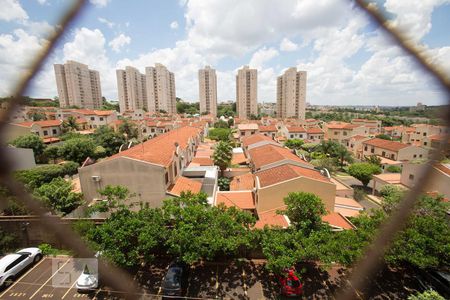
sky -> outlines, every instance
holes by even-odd
[[[258,69],[258,102],[276,102],[276,78],[291,66],[307,72],[307,102],[316,105],[415,105],[418,101],[428,105],[443,104],[447,100],[429,76],[423,73],[412,60],[388,39],[367,17],[348,0],[104,0],[90,0],[89,4],[72,28],[66,32],[36,78],[27,94],[33,97],[52,98],[57,95],[53,65],[71,59],[87,64],[92,69],[99,70],[103,95],[109,100],[117,100],[116,69],[133,66],[144,72],[145,67],[161,63],[175,74],[177,96],[191,102],[198,101],[198,69],[210,64],[217,72],[219,101],[235,100],[235,73],[244,65]],[[27,68],[28,63],[47,41],[47,36],[57,27],[60,15],[72,2],[67,0],[0,0],[0,96],[9,96],[14,83]],[[450,75],[450,0],[375,0],[376,4],[389,18],[391,23],[401,29],[411,41],[420,44],[434,63],[439,64]]]

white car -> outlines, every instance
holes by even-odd
[[[86,265],[82,273],[77,280],[76,285],[77,290],[80,291],[89,291],[97,288],[98,286],[98,274],[90,271],[88,267]]]
[[[8,286],[16,279],[17,275],[31,265],[38,262],[42,259],[42,251],[38,248],[33,247],[23,249],[15,253],[6,255],[6,256],[0,259],[0,286]]]

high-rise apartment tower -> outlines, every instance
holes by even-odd
[[[293,118],[292,117],[303,120],[305,119],[306,95],[306,85],[307,71],[299,71],[294,67],[286,69],[285,73],[277,78],[277,117],[280,118]]]
[[[258,115],[257,102],[257,69],[251,69],[247,66],[242,67],[244,68],[238,70],[238,74],[236,76],[236,108],[238,117],[244,119],[248,119],[252,115]]]
[[[176,114],[176,104],[175,83],[174,74],[168,70],[164,65],[157,63],[156,62],[155,67],[146,67],[146,84],[148,104],[148,112],[157,112],[164,111],[170,114]]]
[[[210,68],[210,66],[206,66],[205,68],[198,71],[199,83],[199,91],[200,109],[200,113],[207,113],[216,116],[217,112],[217,80],[216,73],[215,69]]]
[[[120,69],[116,70],[117,81],[120,112],[131,111],[138,109],[143,109],[148,110],[147,92],[146,85],[146,79],[145,75],[140,73],[138,69],[130,66],[126,66],[124,70]]]

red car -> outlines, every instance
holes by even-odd
[[[299,296],[302,295],[303,291],[303,286],[299,279],[295,274],[294,269],[289,269],[291,270],[286,270],[284,274],[281,276],[279,278],[281,289],[280,293],[284,296],[291,297]]]

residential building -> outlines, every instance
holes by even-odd
[[[242,123],[244,124],[239,124],[237,125],[238,133],[240,137],[244,137],[249,136],[255,134],[259,132],[259,125],[256,123]]]
[[[68,119],[69,116],[74,116],[79,124],[86,124],[87,129],[94,129],[104,125],[110,125],[117,121],[117,112],[113,110],[102,110],[80,109],[58,109],[56,112],[56,118],[63,121]]]
[[[353,119],[351,122],[352,124],[365,126],[368,130],[368,134],[372,135],[376,135],[381,133],[381,121],[379,120],[358,119]]]
[[[411,131],[409,135],[404,135],[402,138],[402,142],[407,143],[415,144],[415,145],[427,147],[431,147],[431,142],[429,138],[431,136],[435,137],[439,136],[443,136],[448,133],[448,128],[444,126],[439,126],[427,124],[414,124],[410,126],[416,130]]]
[[[310,128],[306,128],[307,138],[308,142],[313,143],[320,143],[324,138],[325,134],[323,130],[319,127],[308,127]]]
[[[434,165],[429,174],[432,178],[428,181],[423,190],[425,192],[435,193],[439,194],[444,195],[445,198],[450,199],[450,164],[444,163],[438,163]],[[417,184],[423,181],[423,174],[425,167],[425,163],[408,163],[403,165],[402,171],[400,179],[401,184],[409,188],[413,188]]]
[[[138,69],[130,66],[126,66],[124,70],[120,69],[116,70],[118,92],[120,112],[124,113],[128,111],[142,110],[143,109],[148,110],[147,92],[145,75],[140,73]]]
[[[278,130],[276,126],[275,125],[271,125],[263,126],[265,125],[260,125],[259,128],[259,132],[264,135],[269,137],[274,138],[277,136]]]
[[[146,67],[146,79],[147,101],[148,101],[147,108],[149,112],[159,112],[164,111],[170,115],[176,114],[176,101],[175,82],[174,73],[170,72],[163,64],[156,63],[154,67]]]
[[[325,125],[325,135],[326,139],[331,140],[337,142],[341,144],[345,144],[344,140],[352,136],[357,135],[362,135],[367,136],[369,133],[367,128],[363,125],[351,124],[343,122],[331,122]]]
[[[83,195],[88,203],[103,199],[98,191],[108,185],[119,185],[126,186],[134,196],[129,204],[137,204],[142,203],[147,204],[151,207],[158,207],[162,205],[162,201],[170,194],[174,194],[181,189],[172,190],[180,176],[185,176],[183,172],[194,156],[195,151],[201,140],[201,129],[186,126],[158,136],[145,142],[118,153],[106,159],[79,169],[80,184]],[[199,172],[205,175],[205,170]],[[191,188],[196,188],[193,184]]]
[[[257,69],[251,69],[247,66],[242,67],[244,68],[238,70],[238,74],[236,76],[236,106],[237,114],[240,119],[249,119],[251,115],[258,115],[257,100]]]
[[[306,83],[307,71],[299,71],[294,67],[286,69],[285,73],[277,78],[277,118],[293,118],[305,120],[306,96]]]
[[[200,113],[206,113],[215,116],[217,115],[217,82],[216,71],[209,66],[204,67],[206,68],[198,70],[199,84],[199,91],[200,109]]]
[[[43,120],[41,121],[31,121],[16,123],[7,123],[7,136],[6,140],[11,141],[20,136],[32,133],[37,135],[43,139],[44,143],[52,143],[60,140],[57,138],[61,133],[61,128],[62,120]]]
[[[363,158],[363,142],[369,140],[370,138],[366,136],[360,135],[356,135],[348,137],[347,139],[343,139],[344,144],[346,147],[348,151],[352,152],[352,153],[356,158],[361,159]]]
[[[102,104],[102,96],[99,72],[94,70],[89,69],[87,65],[74,61],[70,60],[63,64],[54,64],[55,75],[59,99],[60,107],[68,107],[75,106],[80,108],[97,109],[101,108]]]
[[[362,142],[363,146],[362,157],[374,155],[380,156],[391,160],[402,161],[408,161],[416,159],[424,159],[428,158],[429,150],[419,146],[404,144],[399,142],[387,140],[377,138],[373,138]]]

